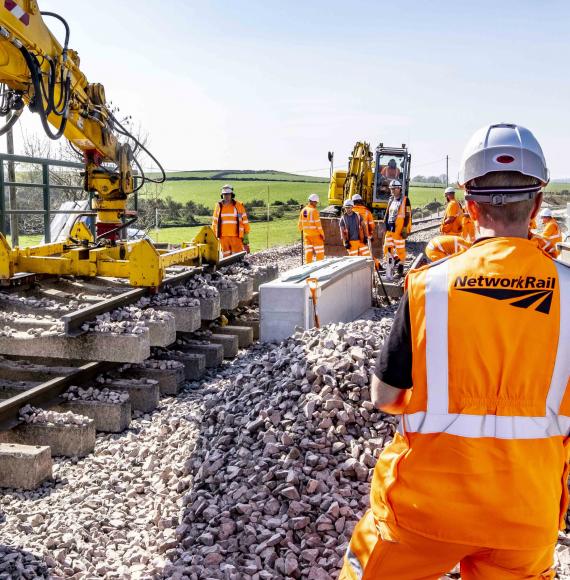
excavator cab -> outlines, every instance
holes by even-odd
[[[374,179],[372,192],[371,209],[376,219],[383,219],[388,203],[390,196],[389,184],[394,179],[398,179],[402,184],[403,194],[407,196],[409,188],[411,157],[404,143],[401,148],[385,147],[381,142],[375,150]]]

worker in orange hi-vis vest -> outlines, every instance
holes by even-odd
[[[223,258],[246,250],[249,254],[249,238],[250,226],[245,208],[242,203],[236,200],[234,191],[231,185],[223,185],[221,192],[221,201],[216,204],[213,215],[212,228],[220,242],[222,248]]]
[[[562,237],[559,225],[553,216],[552,212],[549,208],[545,208],[540,211],[539,216],[543,229],[541,233],[535,236],[544,239],[543,249],[555,257],[558,257],[560,253],[556,245],[562,241]]]
[[[374,240],[375,236],[376,225],[372,214],[370,210],[366,207],[365,203],[360,194],[355,194],[352,196],[352,200],[354,203],[354,212],[359,214],[362,218],[365,225],[366,234],[369,241],[371,242]]]
[[[440,227],[441,234],[461,235],[462,231],[463,216],[464,212],[459,202],[455,198],[455,189],[452,187],[448,187],[444,193],[447,203],[444,215]]]
[[[467,250],[472,244],[460,236],[448,235],[439,235],[441,236],[436,236],[429,241],[425,249],[425,254],[432,263],[443,258],[448,257]]]
[[[395,179],[399,179],[401,173],[397,166],[396,159],[390,159],[387,165],[381,170],[381,174],[384,178],[392,180]]]
[[[344,214],[340,219],[339,224],[341,238],[344,246],[347,250],[349,256],[370,256],[367,233],[367,227],[361,215],[354,211],[354,202],[350,199],[346,199],[343,204]]]
[[[370,508],[354,528],[345,556],[340,580],[436,580],[460,563],[461,578],[472,580],[552,579],[558,529],[566,526],[570,437],[570,267],[547,256],[528,235],[529,218],[537,214],[542,198],[541,188],[550,180],[540,145],[530,131],[520,126],[502,123],[481,128],[468,143],[460,166],[459,185],[465,188],[467,208],[477,224],[479,238],[468,250],[408,273],[405,291],[389,334],[379,354],[370,388],[371,402],[379,411],[402,415],[393,440],[379,455],[371,483]],[[351,497],[352,502],[361,504],[361,498]]]
[[[391,197],[388,203],[384,219],[386,227],[386,231],[384,239],[383,252],[384,258],[387,259],[392,255],[395,259],[398,274],[403,276],[403,271],[404,261],[406,257],[406,250],[405,241],[411,230],[411,205],[408,197],[403,195],[401,182],[397,180],[391,180],[390,185]]]
[[[461,236],[469,245],[475,241],[476,235],[476,230],[474,221],[465,208],[462,218],[462,225]]]
[[[324,232],[321,224],[320,215],[317,206],[319,202],[319,196],[316,194],[311,194],[308,198],[308,204],[301,210],[298,222],[298,228],[302,233],[303,239],[305,263],[323,260],[325,256],[324,247]]]

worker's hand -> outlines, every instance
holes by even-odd
[[[247,234],[244,234],[242,241],[244,245],[245,246],[249,246],[249,234],[245,233]]]
[[[343,244],[346,249],[349,250],[350,248],[350,243],[349,241],[345,241]]]
[[[244,248],[247,254],[250,254],[251,253],[250,249],[250,245],[244,243]]]

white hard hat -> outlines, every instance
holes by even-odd
[[[450,194],[454,194],[456,193],[454,188],[452,187],[447,187],[444,192],[445,195]]]
[[[402,186],[401,182],[399,180],[395,179],[393,181],[392,179],[389,185],[389,188],[401,188]]]
[[[540,211],[539,216],[541,218],[549,218],[554,217],[550,208],[545,208]]]
[[[221,190],[222,194],[229,193],[233,193],[233,191],[234,191],[232,186],[228,184],[227,184],[223,186]]]
[[[310,195],[309,194],[308,201],[313,202],[319,202],[319,196],[316,194],[314,193]]]
[[[362,201],[362,196],[359,194],[355,194],[352,196],[352,200],[355,201]]]
[[[346,199],[343,204],[343,207],[354,207],[354,201],[353,201],[350,199]]]
[[[495,172],[517,172],[527,176],[536,178],[543,187],[549,180],[549,174],[541,147],[531,131],[519,125],[506,123],[498,123],[485,126],[475,132],[465,148],[460,166],[458,183],[462,188],[473,179]],[[469,199],[499,205],[533,198],[539,190],[541,186],[524,186],[512,188],[494,187],[480,188],[467,186]]]

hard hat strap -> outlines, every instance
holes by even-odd
[[[536,195],[540,190],[542,186],[509,187],[492,187],[494,188],[468,186],[466,189],[465,199],[468,201],[475,201],[481,203],[487,203],[496,206],[500,206],[521,201],[530,200],[534,199]]]

